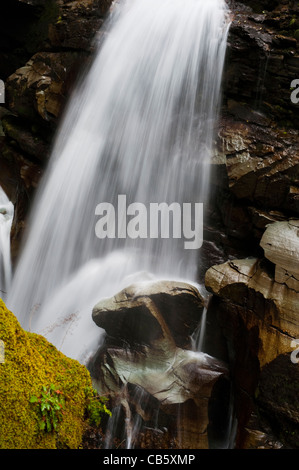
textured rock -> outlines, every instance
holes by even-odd
[[[290,401],[290,394],[285,387],[298,387],[299,373],[297,364],[292,363],[291,357],[299,330],[298,310],[299,293],[285,283],[278,282],[275,278],[275,268],[271,261],[255,259],[234,260],[211,268],[206,272],[206,288],[215,294],[210,315],[216,314],[226,340],[230,359],[230,367],[234,378],[236,415],[239,423],[236,441],[237,448],[281,448],[281,440],[288,445],[294,446],[293,434],[297,418],[290,410],[299,406],[297,397],[295,403]],[[277,379],[275,363],[280,363],[280,356],[296,379],[291,386],[289,381]],[[260,396],[260,384],[269,394],[274,382],[276,388],[275,393],[280,393],[285,404],[272,407],[270,399]],[[254,414],[258,415],[260,419],[252,420]],[[284,428],[280,429],[281,422],[284,422]]]
[[[260,244],[264,250],[265,256],[268,259],[276,265],[275,276],[275,280],[279,283],[285,284],[289,287],[299,292],[299,220],[290,220],[283,222],[276,222],[268,226],[261,240]]]
[[[101,301],[93,308],[93,319],[98,326],[105,329],[108,335],[134,343],[151,345],[161,338],[170,344],[174,342],[173,347],[178,346],[183,348],[190,347],[190,338],[199,323],[205,300],[196,288],[189,284],[168,281],[146,282],[129,286],[112,298]]]
[[[202,309],[202,299],[196,289],[188,284],[158,281],[153,283],[142,283],[131,286],[112,298],[102,301],[94,308],[93,315],[94,321],[101,327],[105,328],[108,335],[105,343],[96,354],[89,366],[93,380],[97,387],[112,397],[114,401],[118,399],[124,407],[128,420],[131,414],[132,401],[142,419],[146,421],[156,416],[159,410],[171,420],[179,413],[182,422],[179,437],[181,445],[185,448],[208,448],[209,403],[216,383],[227,374],[225,364],[206,354],[193,352],[178,346],[186,345],[186,336],[191,335],[195,327],[194,320],[200,321]],[[136,393],[129,399],[127,391],[128,386],[141,390],[144,396],[140,403],[136,403]],[[146,410],[140,410],[143,402],[150,403]]]
[[[273,360],[277,355],[292,351],[290,339],[298,337],[298,310],[299,294],[285,285],[276,282],[270,270],[259,260],[253,259],[231,261],[219,266],[215,266],[206,272],[206,288],[216,295],[227,299],[232,303],[241,307],[238,311],[242,316],[248,328],[258,327],[260,344],[257,356],[261,366]]]
[[[234,118],[228,117],[222,121],[219,136],[219,152],[213,161],[218,166],[222,165],[227,175],[228,186],[231,193],[239,200],[249,201],[264,209],[299,212],[299,201],[298,197],[299,191],[298,183],[299,153],[299,140],[297,131],[283,131],[265,124],[262,126],[255,121],[260,116],[256,113],[252,113],[251,119],[242,120],[235,114]],[[232,103],[231,112],[238,113]]]
[[[291,1],[284,3],[280,2],[272,3],[271,7],[263,8],[260,2],[245,0],[244,4],[254,7],[254,11],[241,3],[230,2],[233,13],[233,19],[229,37],[227,65],[224,84],[225,94],[236,101],[246,103],[252,108],[274,118],[276,122],[284,124],[288,123],[294,128],[298,122],[299,114],[299,106],[291,103],[290,96],[290,82],[298,76],[298,64],[296,59],[299,55],[296,34],[298,27],[294,20],[298,14],[298,5]]]
[[[43,52],[35,55],[22,67],[9,77],[6,84],[7,103],[11,111],[23,118],[35,121],[41,118],[44,121],[56,122],[61,113],[66,100],[68,76],[72,75],[72,68],[79,56],[75,53],[53,53]]]
[[[103,21],[111,4],[111,0],[75,0],[71,2],[64,0],[3,0],[0,22],[0,76],[4,80],[17,69],[24,65],[35,53],[45,51],[62,51],[70,50],[90,53],[93,48],[93,40]]]
[[[2,118],[2,125],[5,133],[7,137],[13,141],[18,145],[20,152],[23,152],[24,155],[30,155],[30,157],[42,162],[44,161],[49,152],[50,147],[48,143],[43,140],[38,132],[33,133],[31,128],[26,126],[26,124],[21,120],[10,114]]]
[[[69,49],[91,51],[93,47],[93,40],[95,35],[98,31],[113,0],[84,0],[69,2],[62,0],[58,0],[59,10],[59,16],[57,22],[52,22],[49,26],[49,40],[52,47],[63,49]]]
[[[284,437],[285,441],[293,448],[298,448],[299,428],[299,372],[298,363],[292,363],[288,354],[280,355],[263,369],[260,377],[257,395],[257,401],[261,411],[269,420],[277,434]]]

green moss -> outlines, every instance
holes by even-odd
[[[24,331],[15,317],[0,299],[0,338],[3,342],[5,350],[4,362],[0,364],[0,423],[0,449],[35,449],[78,448],[81,443],[83,434],[86,427],[86,410],[90,396],[93,392],[90,375],[86,368],[74,360],[66,357],[42,336]],[[47,433],[40,431],[38,424],[38,416],[36,408],[30,401],[31,395],[39,395],[43,386],[50,386],[52,383],[64,394],[65,404],[63,419],[59,424],[57,432]]]

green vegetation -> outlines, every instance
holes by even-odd
[[[62,392],[51,384],[50,387],[43,386],[41,394],[37,397],[36,395],[32,395],[30,399],[30,403],[36,404],[38,408],[39,420],[38,424],[40,430],[48,432],[57,431],[58,423],[62,420],[64,411],[63,410],[64,404],[64,400],[62,396]]]
[[[93,389],[91,392],[87,390],[87,394],[89,397],[87,400],[87,406],[86,408],[88,417],[90,424],[97,427],[100,425],[103,415],[107,414],[107,415],[111,416],[112,414],[108,408],[106,407],[107,399],[98,395],[97,391]]]
[[[76,449],[80,447],[84,433],[91,421],[96,424],[100,423],[101,414],[110,412],[106,409],[105,400],[98,397],[93,388],[90,375],[86,367],[74,360],[67,357],[60,352],[42,336],[24,331],[15,316],[6,307],[0,299],[0,340],[4,341],[5,351],[4,363],[0,363],[0,398],[1,402],[0,413],[0,449],[55,449],[59,448]]]

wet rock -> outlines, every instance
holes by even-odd
[[[220,133],[220,147],[222,155],[217,157],[216,164],[222,163],[227,173],[229,189],[238,200],[246,200],[270,209],[299,211],[299,207],[295,189],[298,185],[297,176],[299,165],[299,140],[297,132],[284,132],[268,127],[263,127],[254,123],[229,118],[223,121]]]
[[[208,213],[207,227],[205,233],[209,236],[214,232],[214,238],[217,245],[223,252],[223,261],[239,257],[253,256],[262,257],[263,253],[260,246],[260,240],[268,223],[287,220],[291,218],[298,218],[299,210],[299,191],[298,180],[299,158],[299,136],[296,130],[282,130],[271,124],[260,113],[254,112],[244,105],[236,105],[231,102],[230,109],[231,114],[224,114],[221,119],[218,137],[218,146],[212,161],[211,184],[212,201]],[[242,114],[240,108],[244,109]],[[207,268],[212,266],[207,264]]]
[[[131,286],[112,298],[101,302],[94,308],[93,317],[98,326],[105,328],[107,335],[105,343],[98,351],[89,364],[90,371],[96,386],[115,400],[120,399],[129,418],[133,399],[129,400],[126,390],[128,386],[139,387],[142,393],[150,397],[147,401],[153,404],[146,410],[139,410],[139,414],[146,423],[150,416],[157,416],[158,409],[172,421],[180,412],[181,426],[179,438],[184,448],[208,448],[209,400],[212,395],[214,387],[221,377],[227,376],[227,369],[222,362],[206,354],[193,352],[177,345],[185,346],[187,342],[190,349],[190,338],[186,341],[187,336],[191,334],[195,324],[195,319],[200,322],[203,300],[195,288],[187,283],[159,282],[142,283]]]
[[[298,333],[297,307],[299,299],[299,294],[285,285],[275,281],[274,274],[269,266],[260,260],[252,259],[231,261],[219,266],[212,267],[206,274],[206,288],[216,295],[229,300],[232,304],[240,306],[238,310],[246,323],[248,321],[251,329],[254,324],[259,332],[259,339],[260,345],[257,353],[257,357],[261,366],[273,360],[278,354],[290,351],[291,338],[295,338]]]
[[[290,96],[290,82],[297,77],[297,73],[289,61],[289,59],[298,55],[298,45],[296,35],[296,21],[294,21],[298,13],[298,6],[291,1],[284,5],[272,2],[265,2],[268,6],[262,8],[262,2],[246,0],[241,3],[231,2],[231,7],[233,14],[232,23],[228,40],[227,66],[225,70],[224,89],[224,95],[242,103],[246,103],[252,108],[263,113],[281,123],[288,123],[292,127],[297,127],[299,116],[299,106],[291,103]],[[248,8],[247,4],[254,9]]]
[[[167,281],[149,282],[131,285],[119,293],[113,298],[101,301],[94,307],[92,315],[94,322],[106,331],[108,335],[134,343],[151,345],[161,338],[183,348],[190,347],[190,338],[199,323],[205,300],[196,288],[190,284]]]
[[[227,342],[230,360],[230,366],[234,379],[236,402],[236,413],[239,425],[237,433],[236,444],[237,448],[252,448],[255,444],[257,449],[264,444],[268,449],[269,434],[279,441],[281,436],[278,430],[277,421],[271,421],[271,406],[268,407],[266,424],[259,422],[258,426],[250,422],[252,414],[262,412],[257,401],[260,380],[269,365],[274,363],[280,355],[286,357],[292,366],[291,356],[299,329],[298,324],[298,310],[299,294],[293,287],[279,281],[275,273],[275,266],[269,260],[252,258],[254,259],[233,260],[209,269],[206,274],[206,288],[215,295],[212,303],[210,315],[216,315]],[[284,410],[291,409],[293,405],[286,401]],[[268,375],[268,386],[271,390],[273,379]],[[285,387],[282,380],[279,387]],[[287,432],[283,438],[288,441]]]

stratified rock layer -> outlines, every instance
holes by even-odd
[[[297,255],[298,251],[298,221],[291,221],[284,222],[275,222],[267,227],[261,242],[268,260],[255,258],[230,261],[220,265],[211,267],[206,274],[206,288],[215,295],[211,314],[216,314],[227,341],[231,365],[233,372],[236,394],[236,412],[239,425],[237,436],[237,448],[279,448],[284,445],[298,448],[299,401],[297,392],[299,387],[299,376],[298,361],[292,359],[294,355],[293,351],[296,346],[299,329],[299,318],[298,314],[299,296],[294,275],[298,269]],[[282,268],[289,276],[282,277]]]

